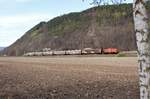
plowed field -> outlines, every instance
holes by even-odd
[[[139,99],[138,77],[137,68],[138,70],[137,58],[133,57],[122,57],[124,58],[118,57],[38,57],[1,57],[0,60],[0,99]]]

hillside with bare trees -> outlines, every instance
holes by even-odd
[[[59,16],[47,22],[42,22],[37,25],[27,32],[19,39],[13,44],[4,50],[2,53],[8,55],[22,55],[27,52],[36,51],[40,50],[44,48],[50,48],[54,50],[66,50],[89,48],[103,48],[114,47],[120,49],[118,50],[123,50],[127,51],[130,50],[134,50],[136,49],[135,38],[133,22],[132,13],[132,5],[130,4],[123,4],[119,5],[110,5],[91,8],[87,10],[81,12],[71,13],[65,15]],[[149,4],[147,7],[150,8]]]

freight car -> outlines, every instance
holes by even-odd
[[[120,51],[116,48],[104,48],[106,49],[102,49],[102,53],[105,54],[118,54],[119,52]]]
[[[94,49],[94,54],[102,54],[102,49]]]
[[[94,49],[90,48],[86,48],[82,50],[81,53],[82,55],[95,54],[102,54],[102,49]]]
[[[42,55],[45,56],[52,56],[53,55],[53,51],[45,51],[47,52],[42,52]]]
[[[94,54],[95,53],[94,49],[90,48],[84,48],[83,50],[82,48],[81,54],[83,55],[90,54]]]
[[[115,54],[119,53],[119,50],[116,48],[109,48],[101,49],[103,48],[95,49],[89,48],[85,48],[81,50],[68,50],[56,51],[52,50],[54,51],[50,50],[52,51],[40,52],[30,52],[23,55],[26,56],[46,56],[61,55],[82,55],[97,54]]]
[[[53,51],[53,54],[51,55],[65,55],[66,53],[66,51]]]
[[[81,55],[82,50],[66,50],[65,55]]]

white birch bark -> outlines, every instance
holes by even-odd
[[[133,5],[133,11],[134,19],[135,29],[137,44],[138,49],[138,53],[139,61],[138,59],[139,65],[139,73],[140,89],[140,99],[150,99],[150,29],[148,25],[148,22],[149,18],[148,18],[145,5],[147,1],[145,0],[134,0]]]

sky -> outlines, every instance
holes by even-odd
[[[94,6],[95,5],[90,5],[90,4],[92,0],[85,0],[83,3],[82,0],[0,0],[0,40],[0,47],[5,47],[9,46],[22,36],[29,30],[34,26],[42,21],[48,21],[57,16],[58,16],[72,12],[77,12],[82,11]],[[123,2],[129,2],[130,4],[131,0],[128,0]]]

